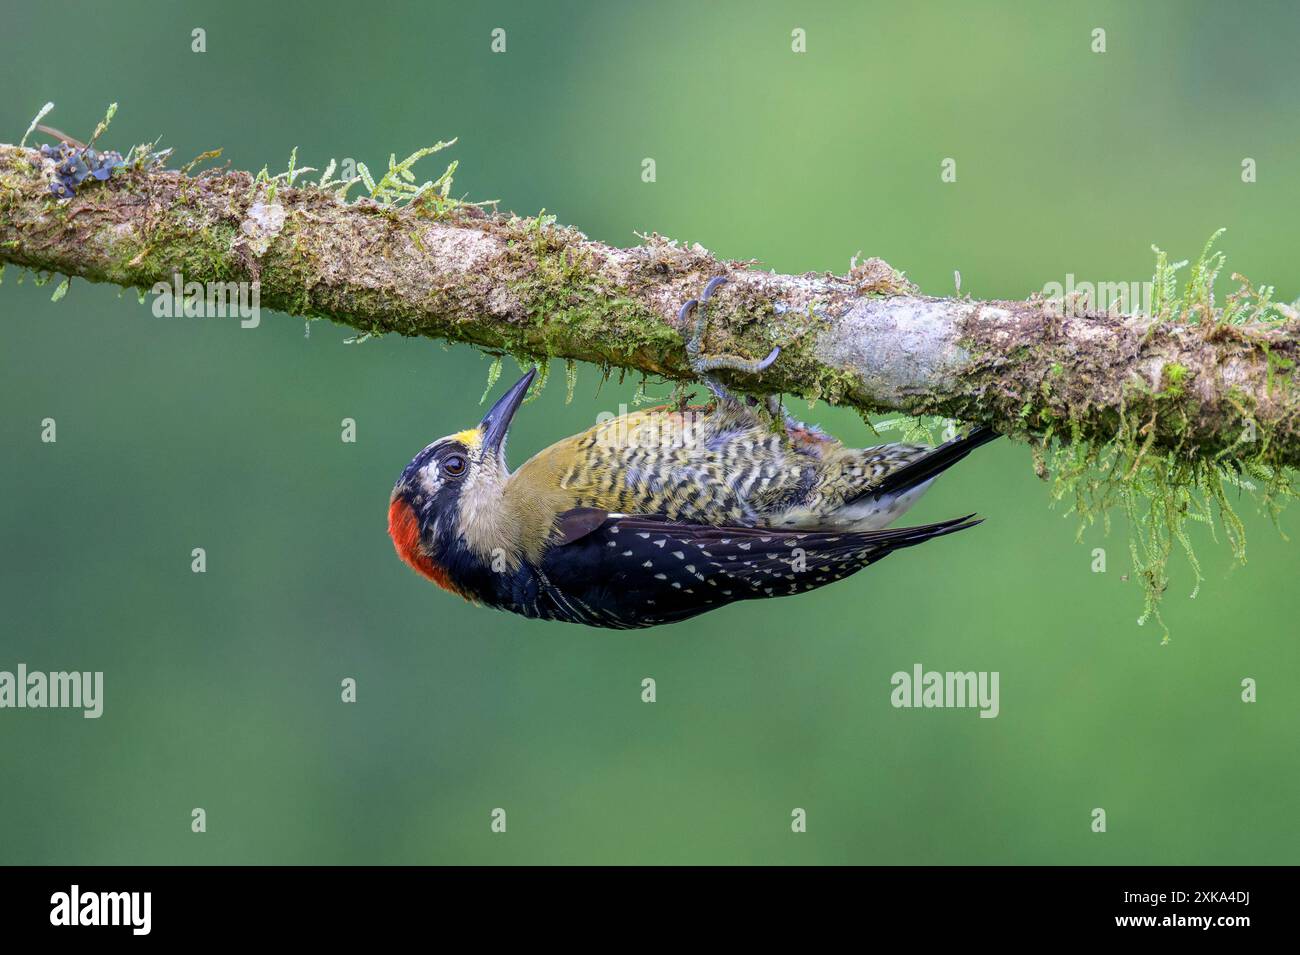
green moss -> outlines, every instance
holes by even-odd
[[[1090,441],[1076,430],[1066,441],[1055,442],[1046,455],[1046,470],[1054,475],[1053,496],[1080,517],[1080,530],[1100,520],[1109,531],[1110,514],[1116,507],[1126,516],[1129,529],[1129,549],[1135,575],[1144,590],[1139,626],[1154,618],[1170,639],[1158,608],[1170,582],[1169,561],[1176,548],[1184,554],[1195,578],[1190,596],[1195,598],[1203,578],[1189,531],[1189,521],[1205,525],[1215,539],[1221,531],[1236,560],[1245,563],[1246,551],[1245,527],[1230,502],[1229,491],[1251,493],[1274,522],[1287,502],[1298,495],[1289,472],[1275,454],[1273,436],[1255,419],[1253,395],[1230,387],[1224,400],[1243,418],[1243,436],[1210,458],[1182,447],[1191,422],[1187,391],[1191,370],[1173,361],[1162,367],[1160,389],[1153,391],[1137,380],[1126,390],[1114,439],[1104,442]],[[1210,239],[1194,267],[1182,297],[1175,297],[1174,273],[1186,263],[1170,266],[1166,254],[1157,250],[1154,309],[1164,320],[1200,323],[1214,328],[1270,319],[1277,308],[1243,282],[1244,290],[1226,309],[1215,311],[1212,285],[1224,262],[1223,254],[1210,251],[1221,230]],[[1174,445],[1158,453],[1152,449],[1157,432],[1175,435]],[[1269,372],[1290,370],[1292,361],[1278,362],[1269,354]]]
[[[1274,392],[1275,384],[1280,381],[1285,389],[1290,389],[1294,388],[1294,382],[1289,374],[1295,367],[1295,361],[1279,354],[1274,351],[1266,344],[1264,348],[1267,364],[1266,393],[1271,396]],[[1279,373],[1285,373],[1279,378]]]
[[[1294,447],[1294,432],[1277,433],[1300,424],[1300,400],[1293,381],[1295,351],[1267,334],[1279,321],[1295,314],[1295,307],[1273,303],[1271,287],[1254,288],[1238,274],[1239,288],[1216,307],[1213,286],[1225,263],[1224,253],[1212,251],[1218,232],[1205,247],[1181,290],[1176,276],[1188,263],[1170,264],[1166,253],[1157,250],[1151,325],[1140,345],[1156,360],[1170,345],[1157,332],[1172,333],[1170,325],[1197,326],[1197,333],[1179,329],[1180,347],[1196,352],[1196,334],[1237,362],[1268,362],[1267,409],[1256,408],[1256,392],[1228,386],[1217,403],[1195,386],[1198,375],[1218,375],[1217,367],[1164,360],[1156,382],[1137,375],[1125,379],[1115,395],[1112,377],[1093,370],[1092,362],[1108,352],[1052,354],[1053,346],[1005,349],[972,333],[967,343],[976,371],[963,383],[980,399],[968,417],[1019,421],[1019,433],[1033,445],[1035,472],[1052,482],[1054,500],[1065,503],[1083,528],[1100,521],[1108,531],[1111,513],[1126,516],[1133,575],[1143,588],[1143,604],[1139,624],[1154,619],[1164,628],[1158,608],[1170,581],[1169,560],[1178,551],[1186,557],[1194,578],[1191,593],[1197,593],[1201,578],[1189,522],[1204,524],[1214,538],[1225,537],[1236,559],[1245,561],[1245,529],[1229,501],[1249,493],[1273,520],[1296,493],[1282,450]],[[1241,434],[1225,433],[1223,423],[1237,417],[1242,423]],[[961,413],[954,403],[944,413]]]
[[[1182,384],[1188,373],[1188,369],[1183,365],[1176,363],[1167,363],[1162,370],[1162,376],[1164,383],[1163,396],[1170,398],[1176,398],[1183,395],[1183,389]]]
[[[680,336],[634,296],[599,272],[576,231],[555,226],[553,218],[542,214],[535,218],[511,220],[507,225],[507,261],[500,266],[506,273],[505,285],[521,305],[528,328],[520,330],[515,346],[534,353],[540,350],[547,357],[557,352],[562,339],[565,345],[576,339],[604,343],[602,354],[592,359],[625,360],[663,354],[681,346]]]

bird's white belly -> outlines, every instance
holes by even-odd
[[[912,507],[928,488],[935,478],[931,479],[902,493],[866,498],[828,513],[802,508],[787,511],[778,517],[762,521],[763,525],[786,529],[833,529],[858,532],[876,530],[885,528]]]
[[[926,491],[935,478],[933,478],[900,494],[866,498],[832,512],[823,520],[826,525],[854,531],[867,531],[885,528],[911,508]]]

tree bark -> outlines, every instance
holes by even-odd
[[[704,351],[758,358],[780,344],[781,358],[758,377],[719,373],[733,388],[758,393],[784,392],[877,411],[935,414],[988,425],[1005,433],[1104,443],[1126,428],[1150,452],[1196,461],[1252,459],[1289,467],[1300,462],[1300,398],[1293,384],[1293,365],[1300,356],[1300,322],[1155,321],[1093,312],[1066,315],[1043,301],[988,301],[924,296],[881,259],[870,259],[844,274],[781,275],[652,236],[635,248],[613,248],[551,222],[419,203],[397,209],[368,199],[347,203],[327,190],[270,185],[242,172],[211,171],[194,176],[158,169],[119,167],[106,183],[86,181],[69,201],[50,194],[51,163],[34,150],[0,144],[0,262],[147,291],[159,282],[259,282],[261,305],[293,315],[326,317],[370,333],[394,332],[460,341],[521,357],[577,359],[686,381],[692,378],[676,319],[679,306],[716,274],[730,278],[714,297]]]

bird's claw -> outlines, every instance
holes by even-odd
[[[730,355],[712,356],[698,360],[693,367],[697,372],[704,372],[722,369],[727,369],[749,374],[757,374],[769,368],[779,356],[781,350],[779,346],[775,346],[766,358],[759,360],[752,360]]]
[[[701,297],[701,302],[707,302],[711,297],[716,288],[728,281],[726,276],[716,276],[707,283]]]
[[[684,332],[692,313],[698,311],[693,327],[685,338],[686,351],[692,369],[709,387],[712,392],[720,398],[727,396],[725,390],[708,372],[719,370],[730,370],[745,374],[758,374],[770,367],[780,355],[780,346],[775,346],[766,357],[760,360],[747,359],[732,355],[707,356],[702,354],[702,343],[707,324],[707,305],[717,288],[728,281],[725,276],[715,276],[708,281],[699,299],[689,299],[679,308],[678,321]]]

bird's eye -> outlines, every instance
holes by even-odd
[[[449,455],[442,463],[442,469],[445,474],[451,477],[457,477],[463,474],[466,468],[467,463],[465,458],[460,455]]]

